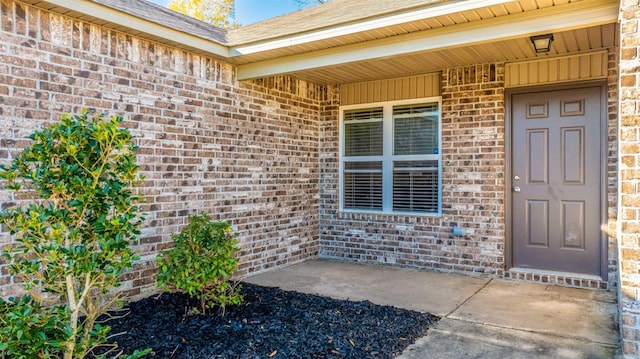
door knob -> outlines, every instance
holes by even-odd
[[[517,186],[513,187],[513,192],[517,192],[517,193],[521,192],[521,188]]]

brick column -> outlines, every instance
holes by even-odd
[[[623,351],[626,358],[639,358],[640,332],[640,117],[638,113],[640,105],[640,55],[640,34],[639,27],[640,7],[639,0],[621,0],[620,11],[620,68],[619,75],[620,97],[619,110],[620,117],[619,140],[619,190],[618,237],[620,252],[620,296],[621,330]]]

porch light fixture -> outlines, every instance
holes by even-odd
[[[551,45],[554,39],[553,34],[549,34],[539,35],[530,37],[531,42],[532,42],[535,49],[536,53],[545,53],[550,51]]]

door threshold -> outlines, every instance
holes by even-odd
[[[508,270],[515,274],[532,274],[559,277],[573,278],[578,279],[596,281],[603,281],[602,276],[591,275],[579,273],[567,272],[556,271],[544,270],[528,268],[521,268],[515,267]]]

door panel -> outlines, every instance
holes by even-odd
[[[563,173],[563,184],[583,184],[584,174],[583,159],[584,161],[584,127],[580,127],[578,128],[561,128],[563,165],[562,163]]]
[[[528,206],[527,231],[527,242],[529,246],[549,247],[549,228],[548,230],[549,220],[548,216],[549,208],[548,201],[534,200],[527,201]]]
[[[548,129],[535,129],[531,130],[527,130],[527,150],[529,154],[528,166],[526,168],[526,177],[529,183],[544,184],[548,184],[548,163],[549,159],[548,146]]]
[[[583,201],[562,201],[562,220],[563,248],[585,249],[584,242],[584,232],[585,226],[584,219],[585,209]]]
[[[512,96],[512,184],[514,188],[512,195],[512,221],[513,263],[515,267],[600,275],[601,271],[601,170],[601,114],[600,87],[521,94]]]

